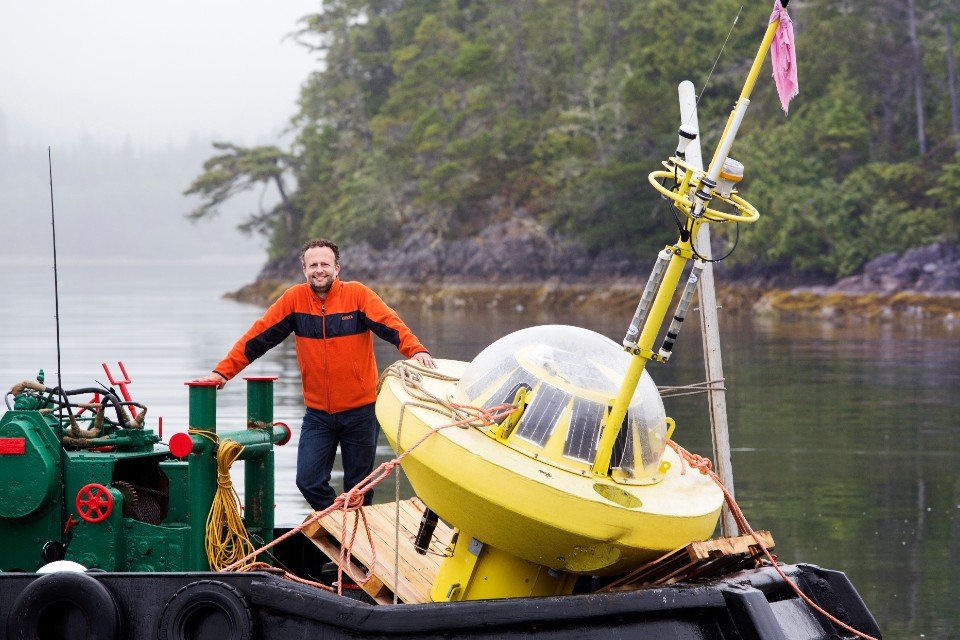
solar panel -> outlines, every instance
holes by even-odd
[[[594,460],[605,406],[600,403],[579,397],[574,397],[571,419],[563,452],[564,456],[590,463]]]
[[[639,434],[639,444],[641,448],[641,464],[646,468],[657,463],[659,459],[659,453],[654,451],[653,447],[650,441],[650,436],[654,429],[642,429],[638,429]]]
[[[470,400],[474,400],[485,391],[500,377],[507,371],[511,371],[519,365],[516,359],[511,357],[505,360],[499,365],[491,369],[466,389],[465,394]]]
[[[593,388],[598,384],[602,384],[606,387],[611,385],[609,380],[594,363],[580,354],[558,349],[550,350],[548,357],[533,357],[531,361],[567,383],[577,387]]]
[[[625,417],[615,442],[611,458],[611,466],[622,470],[628,473],[632,473],[634,466],[634,444],[633,429],[634,421],[630,420],[629,412]]]
[[[520,425],[517,431],[517,436],[542,447],[546,442],[553,430],[560,416],[570,399],[571,395],[553,386],[543,383],[534,393],[530,404],[524,412]]]
[[[536,381],[531,374],[523,369],[519,368],[513,371],[508,377],[488,399],[483,406],[484,409],[488,409],[494,406],[512,402],[518,385],[525,384],[529,387]]]

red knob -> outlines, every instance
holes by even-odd
[[[274,425],[282,426],[285,430],[285,436],[281,440],[276,443],[277,446],[283,446],[289,442],[292,436],[292,432],[290,428],[286,423],[282,422],[273,422]]]
[[[192,438],[188,433],[178,432],[171,437],[168,445],[171,454],[175,457],[181,459],[185,458],[192,452],[194,445]]]
[[[81,488],[76,495],[75,505],[78,513],[85,522],[96,523],[103,521],[111,514],[113,507],[113,496],[105,486],[97,483],[90,483]]]

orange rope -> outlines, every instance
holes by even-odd
[[[465,426],[479,419],[485,426],[509,416],[517,407],[506,403],[485,409],[452,403],[457,408],[477,411],[476,415],[432,428],[413,444],[393,459],[381,464],[349,491],[339,495],[327,509],[313,513],[300,524],[261,548],[257,549],[229,566],[224,567],[222,571],[261,569],[265,563],[245,564],[250,560],[336,510],[342,511],[341,542],[346,539],[346,514],[353,511],[355,515],[349,541],[341,544],[338,571],[337,594],[342,595],[343,567],[350,559],[360,519],[362,520],[373,558],[366,576],[355,581],[362,586],[374,576],[376,564],[376,552],[372,540],[372,535],[363,507],[363,496],[390,475],[408,454],[436,433],[447,428]],[[691,453],[669,438],[666,443],[692,468],[711,477],[723,493],[741,534],[749,533],[780,576],[802,600],[836,625],[866,640],[878,640],[844,623],[812,601],[780,567],[777,560],[751,526],[734,498],[723,484],[718,475],[712,471],[712,462],[707,458]],[[300,582],[332,591],[330,587],[294,576],[284,571],[285,576]],[[683,468],[681,476],[687,471]]]
[[[307,517],[303,522],[267,544],[230,565],[225,567],[220,571],[249,570],[253,567],[263,567],[262,563],[247,566],[248,561],[252,559],[326,516],[335,511],[342,511],[343,515],[341,528],[341,547],[338,565],[338,578],[337,593],[342,596],[343,568],[351,556],[360,519],[363,521],[365,531],[373,556],[367,575],[355,581],[362,586],[374,576],[376,564],[376,552],[372,540],[372,535],[363,508],[363,496],[390,475],[408,454],[437,432],[448,428],[466,426],[479,420],[485,425],[489,425],[510,415],[517,408],[510,404],[502,404],[486,409],[469,407],[477,413],[466,418],[438,426],[429,430],[413,444],[393,459],[381,464],[355,486],[348,491],[339,495],[330,506]],[[349,542],[346,535],[346,517],[348,512],[354,512],[354,520]],[[320,584],[300,579],[296,581],[310,584]]]
[[[333,588],[322,583],[302,578],[290,572],[271,565],[265,562],[253,562],[243,567],[241,571],[261,571],[278,574],[289,580],[319,588],[329,592],[334,592]]]
[[[877,639],[844,623],[812,601],[786,573],[780,567],[776,558],[764,544],[760,536],[756,533],[747,520],[735,499],[722,482],[719,476],[711,469],[712,463],[709,459],[691,453],[672,440],[667,440],[667,444],[676,451],[679,456],[693,468],[705,475],[709,475],[723,492],[727,504],[737,523],[740,534],[750,534],[779,575],[804,602],[835,624],[865,640],[877,640]],[[684,468],[680,474],[686,473]]]

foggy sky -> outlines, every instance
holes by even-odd
[[[271,205],[271,193],[250,193],[230,203],[217,220],[191,225],[184,217],[199,201],[181,195],[213,152],[210,142],[222,139],[242,145],[278,144],[293,112],[300,85],[319,64],[317,56],[285,37],[296,28],[298,18],[318,10],[319,0],[246,1],[208,0],[154,2],[89,0],[81,2],[43,0],[20,2],[0,0],[0,189],[0,224],[17,229],[17,242],[8,244],[0,256],[0,263],[48,261],[50,250],[50,200],[47,169],[47,146],[52,148],[60,258],[89,261],[226,259],[263,263],[263,239],[240,236],[234,227],[261,204]]]
[[[295,29],[297,19],[318,9],[318,0],[247,1],[207,0],[168,0],[164,2],[86,0],[82,2],[39,0],[28,2],[1,1],[0,17],[0,84],[1,142],[15,143],[41,140],[45,144],[62,144],[88,137],[101,144],[130,142],[136,146],[184,142],[192,137],[221,137],[245,143],[280,132],[292,112],[300,83],[317,64],[315,56],[283,36]]]

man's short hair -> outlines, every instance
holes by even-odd
[[[301,266],[305,266],[305,254],[309,249],[325,247],[331,249],[335,257],[335,264],[339,264],[339,250],[337,245],[331,241],[324,239],[312,239],[303,246],[300,251]]]

